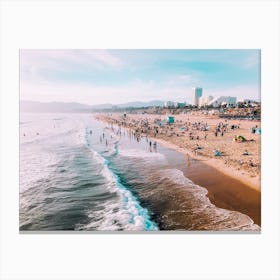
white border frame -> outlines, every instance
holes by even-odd
[[[280,279],[279,262],[279,221],[279,154],[279,48],[279,2],[275,0],[219,1],[134,1],[100,1],[15,1],[1,1],[1,140],[0,239],[0,279],[7,279],[253,279]],[[203,235],[191,234],[181,235],[93,235],[89,234],[83,235],[21,235],[18,230],[18,58],[18,50],[24,48],[219,48],[249,48],[262,50],[262,140],[262,233],[258,235],[223,235],[219,234]]]

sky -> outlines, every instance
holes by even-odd
[[[75,102],[92,105],[108,103],[115,104],[137,101],[149,101],[154,100],[187,102],[191,104],[193,87],[202,87],[204,96],[211,95],[215,97],[222,96],[234,96],[238,99],[246,98],[260,100],[260,50],[198,50],[170,49],[152,50],[146,49],[120,50],[116,49],[102,50],[78,49],[54,50],[37,50],[25,49],[20,51],[20,100],[47,102],[57,101],[66,102]]]

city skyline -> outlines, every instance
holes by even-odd
[[[238,100],[244,98],[260,100],[260,50],[20,50],[20,100],[27,100],[45,102],[59,101],[64,102],[75,102],[93,105],[105,103],[110,103],[114,104],[127,102],[140,101],[160,100],[164,101],[173,100],[191,103],[193,87],[202,87],[204,93],[215,97],[223,95],[230,96],[236,96]]]

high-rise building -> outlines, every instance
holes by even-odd
[[[192,89],[193,97],[193,104],[194,106],[198,106],[199,104],[199,99],[202,95],[202,88],[198,87],[196,87]]]

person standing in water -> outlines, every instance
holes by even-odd
[[[156,153],[157,151],[157,144],[156,140],[153,144],[153,148]]]
[[[189,165],[191,164],[189,155],[187,153],[187,167],[191,166]]]

